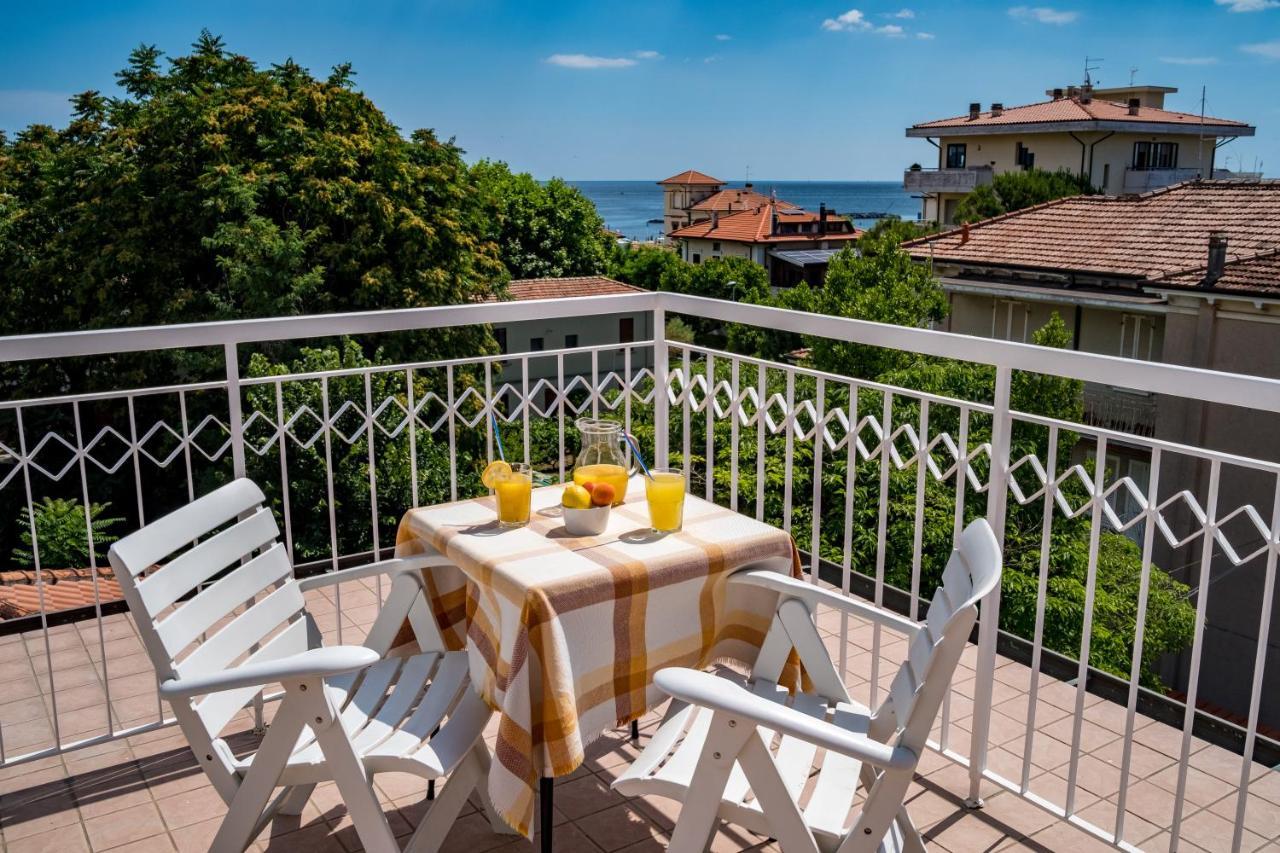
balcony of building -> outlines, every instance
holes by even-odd
[[[1274,574],[1280,549],[1280,463],[1159,439],[1123,423],[1069,422],[1019,411],[1011,404],[1029,376],[1051,376],[1280,414],[1280,382],[676,295],[642,294],[0,339],[0,359],[9,365],[182,350],[207,354],[219,375],[185,383],[36,395],[11,386],[0,406],[0,494],[19,515],[57,497],[80,509],[113,497],[106,514],[146,521],[233,476],[247,474],[267,484],[299,573],[331,571],[351,559],[391,553],[395,518],[409,507],[469,496],[479,488],[473,457],[492,453],[495,424],[508,448],[555,482],[572,462],[575,417],[600,416],[622,420],[662,462],[683,460],[697,494],[790,531],[812,580],[914,616],[930,596],[931,549],[967,518],[986,516],[1012,547],[1032,543],[1031,570],[984,607],[979,628],[948,695],[906,806],[935,850],[1261,850],[1280,846],[1280,743],[1275,738]],[[224,809],[157,696],[155,676],[109,573],[95,557],[74,570],[41,564],[37,547],[29,564],[15,565],[0,635],[0,839],[8,850],[205,849]],[[483,356],[260,369],[254,357],[288,341],[403,335],[484,324],[611,315],[650,311],[655,331],[674,316],[820,338],[977,366],[991,375],[990,394],[960,399],[656,337],[628,343]],[[662,849],[679,809],[667,800],[624,800],[607,787],[637,751],[621,729],[595,742],[585,764],[557,786],[557,841],[567,850]],[[856,699],[874,704],[905,650],[875,627],[827,613],[819,620],[829,651]],[[261,849],[355,849],[359,844],[336,791],[322,787],[300,818],[277,818],[255,842]],[[307,594],[326,639],[358,643],[387,591],[370,579]],[[1181,582],[1191,628],[1184,644],[1155,660],[1143,653],[1170,630],[1155,602],[1160,565]],[[398,833],[408,833],[428,806],[420,780],[386,774],[376,784]],[[475,851],[529,846],[495,834],[474,810],[457,823],[444,849]],[[1116,547],[1130,548],[1134,612],[1124,619],[1104,595],[1104,572]],[[1065,617],[1055,553],[1075,523],[1085,586]],[[1121,445],[1149,460],[1149,478],[1075,459],[1107,458]],[[712,850],[773,850],[772,842],[725,826]],[[275,706],[239,716],[237,742],[250,745]],[[1228,658],[1220,634],[1223,606],[1250,653]]]
[[[1203,170],[1195,168],[1136,168],[1130,167],[1125,169],[1123,183],[1123,194],[1137,194],[1184,182],[1201,178]],[[1238,172],[1225,169],[1213,169],[1212,180],[1225,180],[1256,181],[1262,178],[1261,172]]]
[[[932,193],[965,193],[983,185],[989,185],[992,181],[994,172],[990,166],[977,166],[960,168],[912,168],[903,172],[903,188],[909,192]]]

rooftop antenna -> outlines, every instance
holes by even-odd
[[[1084,63],[1084,85],[1088,86],[1092,86],[1094,82],[1091,76],[1091,72],[1100,70],[1101,65],[1091,65],[1091,63],[1101,63],[1106,60],[1102,58],[1090,57],[1086,56]]]
[[[1129,84],[1132,87],[1135,83],[1136,74],[1140,69],[1135,66],[1131,66],[1129,70],[1130,75],[1130,79]]]

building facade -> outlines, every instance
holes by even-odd
[[[1280,181],[1184,183],[1135,197],[1083,196],[1060,200],[907,243],[905,247],[917,262],[932,265],[947,293],[952,310],[943,327],[964,334],[1026,342],[1056,311],[1072,331],[1073,349],[1280,379]],[[1280,417],[1180,397],[1146,395],[1114,385],[1085,385],[1085,421],[1097,426],[1267,460],[1280,460]],[[1200,671],[1200,696],[1234,713],[1247,712],[1254,653],[1259,642],[1257,617],[1239,618],[1258,609],[1263,572],[1235,570],[1220,553],[1209,567],[1215,594],[1209,598],[1203,654],[1216,665]],[[1269,514],[1275,500],[1275,480],[1234,472],[1217,497],[1223,515],[1247,504]],[[1153,465],[1149,452],[1113,439],[1107,455],[1108,479],[1128,475],[1143,492],[1148,488]],[[1208,490],[1208,468],[1170,452],[1160,465],[1160,483],[1188,489],[1203,502]],[[1200,568],[1176,557],[1157,536],[1156,562],[1195,589]],[[1169,660],[1165,665],[1165,680],[1179,690],[1186,686],[1186,660]],[[1274,634],[1268,641],[1267,684],[1280,677],[1280,644]],[[1273,692],[1262,711],[1266,724],[1280,727],[1280,693]],[[1122,489],[1112,498],[1121,517],[1137,510]]]
[[[906,130],[907,137],[926,139],[936,146],[937,164],[929,168],[916,164],[904,173],[904,188],[920,194],[922,220],[947,224],[954,221],[955,206],[966,193],[991,182],[996,174],[1020,169],[1069,170],[1108,195],[1137,194],[1195,178],[1228,178],[1234,175],[1216,167],[1215,149],[1226,140],[1253,135],[1256,129],[1243,122],[1164,109],[1164,96],[1178,91],[1173,87],[1137,86],[1100,89],[1084,86],[1049,90],[1050,101],[1006,108],[998,102],[983,112],[979,103],[971,103],[968,114],[916,124]]]

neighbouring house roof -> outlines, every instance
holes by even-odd
[[[914,258],[975,268],[1017,269],[1041,272],[1070,273],[1140,282],[1200,268],[1206,264],[1209,233],[1221,230],[1228,236],[1228,260],[1235,261],[1280,247],[1280,181],[1199,181],[1180,184],[1136,196],[1078,196],[1061,199],[902,244]]]
[[[98,569],[97,588],[89,570],[47,570],[41,573],[42,583],[37,586],[34,572],[17,571],[0,573],[3,583],[0,587],[0,620],[13,619],[40,614],[42,593],[45,613],[89,606],[121,599],[124,595],[110,568]]]
[[[658,182],[659,185],[723,185],[725,182],[695,170],[689,169]]]
[[[1124,129],[1139,131],[1145,126],[1156,126],[1165,132],[1205,133],[1217,136],[1252,136],[1256,129],[1244,122],[1143,106],[1131,115],[1127,104],[1098,99],[1082,102],[1077,96],[1006,108],[998,116],[988,110],[971,119],[968,114],[915,124],[907,130],[907,136],[918,137],[945,135],[986,134],[1002,132],[1062,132],[1074,130],[1101,130]]]
[[[1274,295],[1280,295],[1280,247],[1247,256],[1229,257],[1220,278],[1208,286],[1203,285],[1208,268],[1206,264],[1149,280],[1151,286],[1168,285],[1178,287],[1191,287],[1224,291],[1238,291],[1254,293],[1269,292]]]
[[[749,210],[773,202],[781,209],[795,209],[796,205],[780,200],[774,201],[768,196],[756,192],[750,189],[742,189],[725,189],[717,192],[693,205],[688,209],[700,211],[715,211],[720,212]]]
[[[810,242],[822,240],[854,240],[862,233],[855,228],[852,232],[842,233],[771,234],[775,212],[787,222],[809,223],[819,221],[819,214],[791,206],[787,207],[771,203],[749,210],[736,212],[684,226],[669,233],[667,237],[700,239],[757,244],[769,244],[785,242]],[[829,210],[827,221],[831,222],[845,218]]]
[[[581,277],[537,278],[512,280],[506,289],[511,300],[532,300],[646,292],[644,289],[609,278],[601,276],[583,276]],[[487,301],[498,301],[496,297]]]

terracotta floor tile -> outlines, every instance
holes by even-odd
[[[580,819],[574,823],[592,842],[609,853],[647,839],[659,839],[665,836],[664,831],[633,804],[624,803]]]
[[[126,843],[143,839],[166,832],[165,826],[155,805],[148,802],[113,813],[84,821],[84,827],[89,839],[91,848],[95,851],[106,850]]]
[[[6,837],[4,847],[6,853],[79,853],[90,849],[82,827],[78,822],[19,838],[11,839]]]

